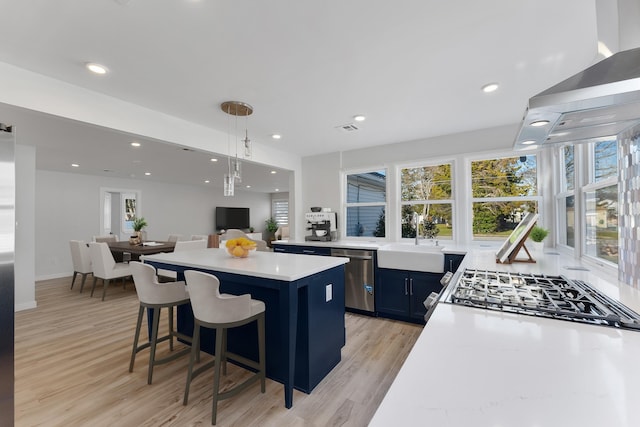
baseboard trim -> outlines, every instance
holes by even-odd
[[[35,300],[27,302],[21,303],[15,305],[15,312],[26,310],[30,309],[37,308],[37,302]]]

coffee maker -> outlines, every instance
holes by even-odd
[[[315,211],[304,214],[308,224],[307,230],[311,231],[310,235],[305,236],[305,241],[328,241],[337,240],[337,214],[334,212],[322,212]]]

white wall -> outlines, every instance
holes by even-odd
[[[16,179],[16,227],[15,250],[15,311],[36,307],[35,294],[35,275],[34,271],[35,263],[35,169],[36,160],[35,148],[26,146],[16,145],[15,151]],[[19,131],[17,131],[17,138],[19,138]]]
[[[271,215],[270,194],[236,191],[236,196],[224,198],[220,189],[210,189],[204,186],[186,186],[142,180],[131,180],[37,170],[35,174],[36,180],[35,213],[36,254],[35,271],[36,280],[59,277],[70,276],[73,272],[68,241],[72,239],[89,240],[100,231],[100,187],[141,190],[141,197],[139,202],[140,214],[148,221],[147,238],[153,240],[166,240],[168,234],[175,233],[188,237],[192,234],[209,234],[214,232],[214,215],[216,206],[250,207],[251,211],[251,222],[258,232],[264,228],[264,220]]]

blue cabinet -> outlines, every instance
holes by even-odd
[[[445,271],[448,271],[454,273],[456,272],[463,260],[465,255],[463,254],[445,254]]]
[[[376,308],[379,316],[419,323],[424,323],[424,316],[426,312],[423,302],[431,292],[439,293],[442,288],[440,281],[443,273],[433,273],[397,270],[391,269],[378,269],[376,280]]]

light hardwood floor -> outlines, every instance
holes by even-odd
[[[138,304],[133,284],[129,282],[126,289],[112,284],[103,303],[99,296],[90,298],[86,287],[81,295],[78,285],[69,291],[70,278],[37,282],[36,287],[37,308],[16,313],[15,344],[15,392],[16,426],[210,426],[212,371],[193,380],[188,406],[182,405],[188,357],[155,367],[153,385],[147,385],[148,350],[139,352],[133,374],[128,369]],[[342,362],[308,395],[295,390],[293,409],[284,408],[283,386],[267,378],[266,394],[260,394],[258,383],[240,395],[219,403],[217,426],[366,426],[377,408],[422,329],[417,325],[346,313],[346,345],[342,351]],[[227,385],[246,375],[245,371],[231,364],[223,383]],[[161,355],[168,352],[168,343],[159,345]],[[166,313],[163,313],[162,331],[166,331]]]

